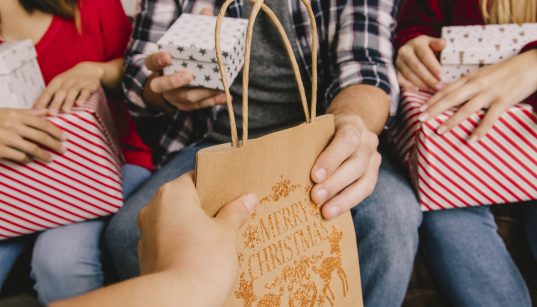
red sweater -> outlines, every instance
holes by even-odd
[[[132,27],[130,22],[123,10],[120,0],[79,0],[79,5],[82,29],[80,34],[73,19],[65,19],[55,16],[49,28],[42,38],[36,45],[38,60],[44,79],[47,84],[56,76],[83,61],[105,62],[124,57],[123,56],[129,40]],[[129,115],[122,97],[116,99],[109,96],[110,107],[120,134],[126,163],[133,164],[149,169],[153,169],[152,156],[151,150],[144,144],[137,132],[134,121]]]
[[[437,37],[441,37],[441,30],[443,26],[483,25],[484,21],[481,10],[479,0],[405,0],[398,19],[398,27],[396,32],[395,45],[397,49],[413,38],[422,35]],[[537,48],[537,40],[525,46],[521,52]],[[533,96],[525,102],[532,104],[537,110],[537,97]]]

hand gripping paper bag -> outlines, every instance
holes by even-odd
[[[311,111],[309,111],[304,88],[296,60],[284,29],[272,11],[261,0],[257,0],[252,10],[247,33],[245,63],[243,74],[243,134],[241,143],[238,139],[228,82],[225,75],[221,74],[227,98],[227,104],[231,125],[232,143],[207,148],[197,153],[196,170],[196,186],[205,211],[213,217],[222,206],[243,193],[254,192],[260,197],[260,201],[251,219],[240,231],[237,249],[240,269],[237,283],[225,306],[362,306],[362,299],[356,238],[351,216],[347,213],[332,221],[324,220],[317,205],[310,200],[310,191],[313,184],[310,178],[311,169],[316,159],[329,143],[334,135],[334,119],[330,114],[316,118],[317,68],[317,33],[312,11],[307,0],[301,1],[307,7],[313,29],[312,46],[312,86]],[[248,74],[252,34],[255,18],[261,8],[275,24],[283,40],[291,60],[305,113],[306,123],[253,140],[247,140],[248,122]],[[232,0],[228,0],[222,7],[216,26],[216,46],[220,71],[225,71],[219,43],[219,34],[223,16]]]

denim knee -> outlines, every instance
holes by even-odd
[[[372,238],[376,241],[375,246],[370,247],[377,252],[381,252],[383,257],[391,258],[405,251],[416,250],[419,239],[418,229],[422,222],[422,214],[417,197],[410,183],[389,159],[385,159],[380,169],[378,182],[374,193],[352,210],[358,240],[361,241],[368,238]]]
[[[52,301],[64,299],[91,291],[104,286],[104,275],[102,269],[101,259],[100,238],[106,222],[102,220],[94,220],[88,222],[70,225],[46,231],[38,236],[34,248],[31,266],[32,270],[32,277],[35,281],[35,288],[41,301],[47,303]]]

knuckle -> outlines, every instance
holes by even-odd
[[[195,96],[193,92],[191,91],[187,91],[184,95],[184,100],[189,103],[191,103],[189,104],[195,103]]]
[[[354,128],[348,125],[341,128],[340,131],[341,136],[349,146],[357,147],[360,143],[360,133]]]
[[[41,153],[41,149],[35,144],[31,144],[33,145],[30,145],[28,149],[29,149],[29,153],[35,156],[35,155],[39,155]]]

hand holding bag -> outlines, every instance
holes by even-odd
[[[319,207],[311,201],[310,192],[313,185],[310,175],[313,164],[335,135],[333,115],[316,116],[317,72],[317,33],[313,12],[307,0],[302,0],[309,13],[313,30],[312,45],[312,86],[311,107],[309,111],[304,88],[297,62],[283,27],[269,7],[260,0],[256,0],[250,16],[246,40],[245,63],[243,73],[243,129],[242,142],[239,142],[228,83],[225,74],[221,74],[227,99],[227,109],[230,117],[232,142],[204,149],[197,153],[196,170],[196,187],[205,211],[211,216],[215,215],[222,206],[242,194],[252,192],[260,196],[260,202],[250,220],[241,230],[238,247],[239,279],[225,306],[363,306],[362,299],[355,231],[350,212],[330,221],[323,220]],[[288,52],[298,85],[306,120],[304,124],[248,141],[248,86],[251,42],[255,18],[261,9],[267,14],[277,27]],[[219,34],[223,17],[232,0],[226,0],[217,19],[216,34],[216,47],[219,67],[221,72],[225,71],[220,50]]]

